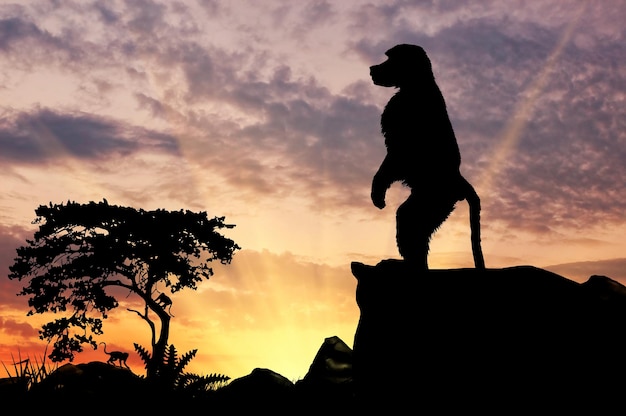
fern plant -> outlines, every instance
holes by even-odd
[[[176,347],[172,344],[167,347],[163,362],[155,373],[153,381],[160,387],[173,391],[189,393],[193,395],[204,392],[211,391],[223,386],[231,378],[227,376],[219,374],[213,374],[206,376],[201,376],[196,374],[184,372],[184,369],[195,356],[198,349],[188,351],[179,358]],[[138,354],[143,361],[147,370],[151,362],[151,357],[150,352],[135,342],[134,347]]]
[[[194,395],[216,390],[225,385],[231,377],[219,374],[213,374],[202,376],[196,374],[186,373],[179,378],[177,389]]]
[[[184,354],[179,358],[175,347],[172,343],[166,349],[163,366],[159,370],[159,376],[166,381],[166,384],[170,386],[175,390],[181,389],[181,380],[185,374],[184,369],[195,356],[197,352],[197,349],[191,350]]]

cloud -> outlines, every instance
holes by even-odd
[[[71,28],[60,33],[54,33],[31,21],[32,18],[24,8],[6,7],[0,6],[0,54],[11,59],[13,71],[28,71],[39,65],[55,65],[69,69],[77,69],[76,63],[82,63],[86,57],[84,48],[85,44],[81,39]],[[16,14],[6,16],[7,12]],[[91,45],[92,50],[96,47]]]
[[[5,335],[21,336],[28,339],[34,338],[38,336],[38,329],[33,328],[32,326],[26,323],[0,317],[0,327]]]
[[[332,5],[326,0],[316,0],[309,2],[305,5],[304,9],[301,13],[302,21],[310,24],[319,25],[323,25],[336,16],[335,12]]]
[[[544,267],[545,269],[579,282],[585,282],[593,275],[603,275],[618,281],[622,284],[626,284],[626,258],[616,258],[596,261],[575,262],[548,266]]]
[[[32,234],[24,228],[16,226],[9,226],[0,224],[0,309],[6,308],[11,309],[22,309],[26,312],[27,304],[25,297],[18,297],[16,293],[20,292],[23,286],[23,282],[9,280],[6,276],[9,274],[9,268],[13,263],[16,256],[17,256],[16,249],[26,243],[26,239],[32,237]]]
[[[134,32],[138,32],[147,35],[154,32],[159,28],[164,26],[165,22],[165,16],[166,6],[150,0],[139,0],[127,4],[126,14],[130,17],[127,22],[129,29]]]
[[[29,163],[49,162],[58,157],[70,156],[80,159],[98,159],[126,155],[140,151],[150,150],[160,152],[176,154],[178,151],[176,138],[163,133],[151,131],[144,128],[126,125],[126,124],[95,115],[83,113],[60,113],[45,108],[29,113],[19,113],[4,119],[0,126],[0,158],[6,162]]]
[[[107,60],[106,68],[113,68],[116,62],[128,68],[151,68],[153,64],[159,66],[164,89],[169,91],[179,87],[178,97],[150,95],[141,90],[133,91],[139,107],[168,123],[176,115],[178,121],[197,131],[209,132],[207,137],[194,136],[214,151],[202,161],[216,173],[222,173],[228,182],[243,189],[264,193],[273,192],[284,193],[296,189],[305,194],[323,187],[326,191],[318,195],[351,204],[356,198],[343,197],[344,190],[367,185],[369,173],[362,159],[369,159],[373,167],[378,161],[382,148],[378,130],[378,109],[368,103],[362,103],[349,96],[332,94],[314,77],[294,74],[289,64],[279,62],[276,56],[267,61],[268,50],[247,47],[243,50],[230,50],[207,43],[201,45],[188,34],[169,37],[165,36],[171,28],[166,21],[162,6],[148,2],[144,8],[128,8],[123,18],[98,4],[99,13],[104,13],[106,25],[114,25],[124,33],[151,33],[150,39],[140,36],[130,36],[123,41],[115,36],[94,49],[90,43],[77,41],[63,49],[71,49],[80,57],[72,68],[80,76],[98,60]],[[107,136],[107,140],[75,140],[75,135],[58,136],[67,142],[61,148],[80,157],[93,157],[111,152],[133,152],[137,147],[128,137],[119,135],[112,124],[97,123],[95,119],[78,118],[58,112],[55,117],[49,113],[33,114],[17,119],[23,123],[25,118],[42,118],[49,128],[66,129],[72,128],[79,131],[53,131],[54,134],[80,132]],[[10,157],[36,161],[46,158],[31,139],[8,130],[3,144]],[[333,14],[332,8],[324,2],[307,4],[322,21]],[[195,108],[212,102],[224,109],[213,117],[206,117]],[[65,37],[53,36],[59,44],[69,44]],[[376,141],[379,148],[364,147],[362,141],[369,143]],[[225,153],[231,163],[223,164]],[[248,173],[247,166],[259,170]],[[340,196],[336,190],[339,185],[343,189]],[[183,74],[182,84],[176,74]],[[98,57],[105,49],[110,52]],[[223,123],[233,117],[233,123]]]
[[[13,17],[0,20],[0,49],[5,53],[10,52],[15,53],[19,52],[18,48],[21,44],[28,43],[55,48],[58,44],[50,34],[43,31],[35,24],[24,20],[18,17]]]
[[[427,49],[446,100],[463,155],[463,172],[475,183],[489,177],[489,188],[480,189],[486,218],[514,229],[529,228],[546,234],[570,225],[585,228],[607,221],[620,222],[626,199],[620,187],[626,179],[626,120],[622,112],[626,90],[621,60],[625,52],[621,10],[589,2],[534,4],[514,7],[493,1],[469,5],[461,2],[431,3],[389,2],[382,5],[336,4],[320,1],[285,6],[278,2],[244,8],[239,5],[205,1],[198,6],[147,1],[118,8],[100,1],[85,7],[72,6],[77,16],[72,25],[60,18],[62,9],[50,9],[47,19],[36,19],[42,8],[6,8],[0,30],[5,33],[0,50],[24,69],[46,64],[65,71],[87,85],[103,79],[115,80],[104,90],[96,85],[93,89],[109,99],[118,94],[130,94],[143,118],[124,120],[55,109],[12,116],[13,124],[0,130],[2,156],[31,163],[51,157],[36,143],[35,120],[56,134],[64,133],[58,149],[80,158],[122,155],[148,148],[176,154],[172,133],[193,139],[183,151],[197,163],[248,195],[299,195],[313,206],[356,208],[368,205],[368,184],[384,152],[377,121],[389,92],[368,83],[366,67],[383,59],[383,52],[395,43],[419,43]],[[514,119],[523,122],[516,145],[494,172],[488,170],[500,149],[505,129]],[[333,72],[315,71],[321,66],[331,69],[334,64],[362,68],[342,90],[331,87]],[[549,60],[571,23],[574,27],[554,63]],[[146,115],[156,121],[151,132],[136,133]],[[540,90],[532,90],[540,73],[546,73],[546,81]],[[257,14],[257,27],[249,24],[249,14]],[[137,143],[132,137],[149,135],[147,142]],[[228,18],[231,29],[223,26],[217,18]],[[37,51],[33,54],[20,53],[25,49]]]

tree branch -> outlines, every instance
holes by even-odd
[[[102,284],[103,287],[110,286],[117,286],[125,288],[135,293],[141,297],[143,297],[141,293],[137,291],[137,288],[131,285],[126,284],[118,280],[113,280],[115,281],[103,281]]]
[[[156,343],[156,328],[154,323],[148,316],[148,308],[146,305],[146,309],[145,314],[143,314],[139,311],[133,309],[127,308],[128,311],[136,313],[140,317],[147,322],[150,327],[151,331],[151,344],[153,348]]]

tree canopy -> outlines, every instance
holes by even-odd
[[[224,223],[224,217],[209,218],[206,212],[155,210],[151,211],[113,205],[104,200],[99,202],[41,205],[35,211],[37,218],[32,222],[40,227],[32,240],[27,240],[27,244],[17,249],[17,256],[10,270],[9,279],[27,280],[27,284],[18,295],[28,296],[29,315],[50,312],[65,315],[43,325],[39,337],[55,343],[49,358],[54,361],[73,360],[75,352],[81,352],[84,343],[97,347],[95,336],[103,334],[102,325],[109,311],[120,305],[109,289],[118,287],[138,296],[146,303],[143,311],[133,310],[151,326],[154,364],[153,370],[157,371],[168,343],[170,316],[156,285],[161,283],[172,293],[187,288],[195,290],[200,282],[213,276],[212,261],[229,264],[239,246],[219,233],[221,229],[235,227]],[[161,323],[158,340],[154,323],[148,314],[150,310],[157,315]]]

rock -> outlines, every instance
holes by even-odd
[[[529,266],[485,270],[467,269],[413,272],[401,261],[386,260],[373,267],[354,262],[351,269],[357,280],[356,299],[361,313],[354,340],[354,377],[357,401],[363,410],[376,406],[396,407],[435,406],[438,413],[462,410],[495,410],[504,413],[520,407],[565,410],[565,406],[580,410],[580,406],[616,402],[626,386],[623,375],[626,365],[619,355],[625,348],[624,329],[626,325],[626,287],[606,277],[595,277],[582,285],[545,270]]]
[[[340,385],[352,382],[352,349],[342,340],[336,336],[326,338],[318,351],[305,377],[297,383],[308,383],[318,385]]]
[[[304,404],[308,408],[323,408],[327,409],[332,408],[339,412],[339,407],[346,409],[353,404],[352,361],[352,349],[336,335],[325,339],[303,379],[296,382],[296,386],[299,402]]]
[[[252,410],[256,412],[265,411],[270,411],[274,414],[289,414],[286,412],[292,412],[295,405],[295,384],[283,376],[269,369],[255,368],[250,374],[233,380],[229,384],[218,391],[216,406],[220,409],[234,413]]]
[[[33,386],[29,393],[29,410],[36,414],[34,406],[38,406],[37,411],[48,412],[55,409],[54,404],[70,404],[76,408],[93,408],[103,412],[114,411],[118,414],[127,414],[121,412],[144,409],[149,401],[150,392],[145,384],[145,380],[133,373],[128,369],[101,362],[92,362],[75,365],[70,363],[61,366],[38,383]]]
[[[318,414],[322,412],[344,412],[353,409],[352,368],[352,350],[337,335],[325,339],[318,351],[305,377],[294,384],[283,376],[268,369],[255,368],[250,374],[232,381],[217,392],[212,408],[227,411],[236,414],[249,410],[258,413],[268,412],[275,415],[307,414]]]
[[[74,396],[105,395],[119,396],[121,394],[126,394],[135,390],[142,380],[128,369],[123,368],[100,362],[92,362],[88,363],[75,365],[70,363],[63,365],[46,377],[39,383],[33,387],[33,392],[40,394],[53,393],[57,395],[61,395],[66,394]]]
[[[0,378],[0,400],[4,401],[7,400],[15,400],[20,398],[25,395],[28,390],[28,379],[24,377],[20,377],[14,376],[15,377]]]

